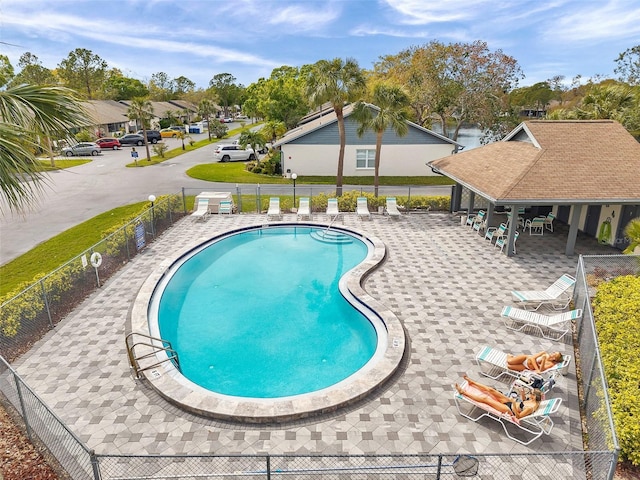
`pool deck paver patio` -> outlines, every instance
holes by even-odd
[[[134,379],[129,368],[124,340],[129,309],[142,283],[158,264],[186,247],[196,245],[224,231],[245,226],[267,223],[264,215],[211,216],[206,222],[192,222],[188,216],[158,238],[144,253],[134,258],[12,366],[82,441],[99,454],[310,454],[366,454],[556,452],[581,450],[582,444],[574,364],[549,395],[564,398],[552,432],[525,448],[507,438],[498,422],[484,419],[475,423],[458,415],[453,399],[453,383],[461,381],[463,373],[506,391],[506,385],[481,376],[473,358],[479,347],[486,344],[514,353],[557,350],[574,355],[571,345],[505,329],[500,317],[501,307],[511,303],[510,290],[546,288],[563,273],[575,274],[578,256],[564,256],[565,235],[561,231],[540,236],[519,235],[517,256],[502,255],[482,237],[461,226],[458,218],[447,213],[409,214],[396,220],[374,214],[371,221],[360,221],[355,214],[345,214],[344,226],[382,239],[388,249],[386,262],[366,279],[363,288],[397,315],[407,330],[409,350],[404,367],[380,391],[351,406],[324,416],[276,425],[239,425],[186,413],[166,401],[144,383]],[[599,246],[594,238],[578,237],[576,254],[615,253],[613,249]],[[295,215],[284,214],[284,222],[295,222]],[[326,221],[325,215],[315,215],[314,222]],[[247,281],[247,291],[257,287]]]

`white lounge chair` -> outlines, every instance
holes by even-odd
[[[304,218],[311,219],[310,200],[308,197],[301,197],[299,200],[299,206],[296,215],[296,219]]]
[[[395,197],[387,197],[386,200],[386,211],[390,218],[398,218],[402,215],[398,209],[397,202]]]
[[[356,211],[358,218],[363,219],[371,219],[371,215],[368,206],[368,202],[366,197],[357,197],[357,207]]]
[[[562,402],[561,398],[546,399],[541,401],[537,410],[531,415],[517,419],[514,416],[503,413],[483,403],[477,402],[454,390],[454,400],[459,413],[466,418],[476,422],[482,418],[487,417],[497,421],[501,424],[506,435],[511,439],[523,445],[528,445],[544,434],[550,434],[554,424],[550,416],[557,412]],[[516,437],[511,434],[507,427],[508,424],[513,425],[527,433],[534,436],[527,441]],[[463,391],[468,391],[476,388],[464,381],[461,386]],[[475,409],[480,409],[480,414],[476,416],[471,416]],[[468,404],[472,406],[470,409],[461,408],[461,404]],[[477,393],[482,393],[478,389]]]
[[[209,213],[209,198],[199,198],[196,207],[195,211],[191,215],[194,221],[203,220],[203,222],[205,218]]]
[[[280,207],[280,201],[279,197],[271,197],[269,203],[269,207],[267,213],[267,219],[281,219],[282,215]]]
[[[577,309],[567,312],[550,315],[546,315],[539,313],[509,306],[505,306],[502,311],[501,315],[505,317],[504,322],[506,327],[512,330],[519,331],[530,329],[538,330],[543,337],[548,339],[559,340],[571,331],[571,321],[578,318],[582,317],[582,309]]]
[[[527,370],[522,372],[509,369],[507,362],[507,353],[495,348],[488,346],[482,346],[478,351],[475,358],[476,362],[480,368],[480,373],[483,375],[493,379],[498,379],[504,376],[508,378],[519,378],[524,374],[534,374],[539,375],[543,378],[546,379],[557,374],[566,375],[571,359],[571,355],[563,355],[563,361],[544,371],[539,374],[535,372]]]
[[[562,310],[567,307],[571,300],[571,296],[568,291],[576,282],[575,278],[565,273],[549,287],[545,290],[523,291],[512,291],[512,296],[515,302],[519,303],[524,308],[529,308],[536,310],[542,305],[549,305],[558,310]]]
[[[218,214],[226,214],[231,215],[233,207],[232,206],[232,202],[227,200],[228,201],[220,201],[218,207]]]
[[[327,208],[326,213],[329,217],[330,223],[342,217],[342,213],[339,210],[338,202],[337,198],[329,198],[327,202]]]

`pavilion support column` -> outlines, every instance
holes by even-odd
[[[473,213],[475,201],[475,192],[471,191],[469,193],[469,201],[467,211],[468,215],[470,215]]]
[[[515,205],[511,205],[512,217],[508,227],[507,234],[506,255],[509,257],[514,256],[515,237],[518,227],[517,217],[518,207]]]
[[[451,199],[451,212],[456,212],[461,210],[461,202],[462,192],[463,188],[461,184],[457,183],[452,186]]]
[[[494,226],[494,214],[495,206],[493,203],[489,202],[485,218],[485,232],[490,226]]]
[[[582,204],[573,205],[570,221],[570,225],[568,234],[566,247],[565,254],[568,256],[573,256],[579,227],[579,222],[581,214],[582,208]]]

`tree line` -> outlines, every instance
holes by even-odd
[[[340,140],[336,185],[338,196],[342,189],[342,169],[345,148],[343,107],[347,104],[356,102],[355,118],[361,123],[360,133],[371,129],[376,135],[375,177],[377,182],[382,135],[387,128],[393,128],[398,135],[403,134],[402,123],[407,119],[429,129],[435,121],[440,123],[444,134],[456,141],[462,124],[477,124],[485,133],[484,142],[501,138],[521,121],[520,113],[525,108],[545,112],[546,118],[616,119],[635,135],[640,134],[640,46],[629,48],[615,59],[617,79],[590,78],[585,82],[577,75],[569,85],[561,75],[525,88],[517,86],[524,77],[516,59],[499,50],[491,51],[484,41],[450,43],[434,42],[408,48],[396,54],[380,57],[371,70],[362,69],[354,59],[321,60],[300,67],[284,66],[274,69],[269,78],[261,78],[247,87],[238,83],[230,72],[213,75],[206,89],[196,89],[194,82],[183,76],[172,79],[164,72],[154,73],[146,84],[125,75],[89,50],[79,48],[72,51],[54,70],[46,69],[34,54],[27,52],[20,57],[17,74],[6,56],[0,56],[0,129],[19,131],[21,135],[2,137],[10,142],[0,146],[0,172],[23,173],[34,157],[24,156],[19,159],[13,153],[30,150],[17,143],[29,137],[33,146],[42,139],[61,134],[61,123],[70,128],[77,125],[68,122],[78,120],[65,109],[56,112],[46,101],[48,96],[67,99],[61,104],[81,106],[80,99],[132,100],[129,117],[144,122],[153,115],[150,100],[186,99],[198,105],[200,114],[205,120],[214,114],[216,103],[229,116],[229,109],[240,106],[245,114],[266,121],[261,134],[273,140],[295,125],[314,109],[329,105],[337,115]],[[2,178],[2,192],[12,206],[19,206],[18,198],[25,188]],[[29,86],[41,86],[41,103],[22,101],[38,93],[28,90]],[[31,118],[60,118],[60,122],[32,122]]]

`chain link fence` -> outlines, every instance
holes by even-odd
[[[385,480],[407,479],[431,479],[469,477],[502,479],[531,478],[538,480],[564,478],[596,480],[613,479],[618,453],[618,447],[590,302],[594,293],[593,278],[605,280],[624,274],[640,274],[640,258],[633,256],[580,256],[574,293],[574,307],[584,309],[584,318],[576,325],[575,336],[578,355],[576,360],[583,424],[585,451],[489,455],[303,455],[119,455],[97,454],[87,448],[22,380],[4,358],[0,357],[0,402],[20,415],[29,438],[42,442],[73,480],[100,480],[171,479],[194,480],[219,478],[268,479],[311,477],[335,480],[364,478]],[[182,195],[171,196],[158,202],[138,218],[3,305],[0,314],[0,352],[6,359],[28,349],[34,337],[46,332],[80,301],[160,233],[185,214],[185,195],[201,193],[183,190]],[[97,268],[86,266],[86,256],[101,253],[102,261]],[[12,327],[10,312],[26,309],[27,313]],[[54,275],[61,275],[70,288],[61,290]],[[240,203],[249,190],[238,188],[234,194]],[[258,206],[263,190],[254,190],[253,196]],[[310,197],[314,190],[307,186]]]
[[[171,479],[192,480],[222,478],[229,479],[258,479],[279,480],[289,478],[307,478],[333,480],[371,479],[378,480],[431,480],[462,478],[521,479],[554,480],[559,478],[584,479],[606,478],[593,476],[593,466],[602,464],[610,468],[612,460],[611,452],[569,452],[565,453],[487,455],[314,455],[220,456],[214,455],[192,456],[96,456],[102,480],[114,480]]]
[[[236,213],[265,213],[268,208],[270,197],[280,197],[280,206],[283,211],[290,212],[297,206],[301,197],[309,197],[311,210],[318,213],[326,211],[326,198],[335,196],[335,186],[319,185],[298,185],[290,184],[272,185],[238,185],[234,188],[220,191],[233,195]],[[355,196],[367,196],[370,210],[375,212],[384,207],[387,196],[397,197],[398,203],[406,212],[414,212],[432,210],[449,211],[452,186],[444,185],[435,187],[413,186],[396,187],[382,186],[378,188],[378,197],[374,197],[374,186],[363,186],[344,188],[343,196],[339,198],[339,208],[343,211],[355,211]],[[195,196],[202,193],[202,189],[192,188],[183,188],[184,197]]]
[[[83,300],[142,250],[160,234],[185,215],[185,205],[183,195],[175,194],[160,198],[139,216],[81,254],[75,257],[10,299],[0,305],[0,355],[11,361],[29,349],[31,345],[66,316]]]

